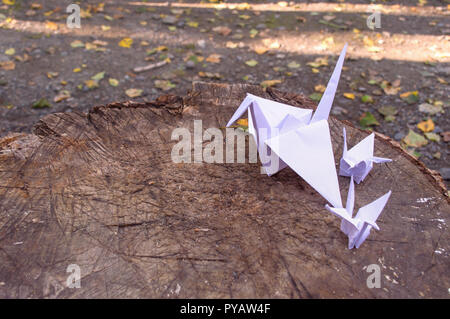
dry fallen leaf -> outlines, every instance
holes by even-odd
[[[207,59],[206,57],[206,61],[212,63],[220,63],[221,61],[221,55],[217,54],[211,54]]]
[[[126,95],[131,98],[135,98],[141,96],[141,95],[143,91],[144,90],[139,89],[135,89],[131,88],[133,89],[129,89],[125,91]]]
[[[214,28],[213,27],[212,31],[222,35],[224,36],[228,36],[232,31],[231,29],[225,26],[218,26]]]
[[[283,83],[282,82],[282,80],[277,79],[275,80],[266,80],[260,83],[260,85],[264,88],[275,86],[275,85]]]
[[[409,104],[411,104],[416,103],[419,99],[419,92],[417,91],[409,91],[411,92],[406,92],[401,94],[400,97],[401,98]]]
[[[11,55],[10,56],[15,54],[15,52],[16,52],[14,48],[10,48],[6,50],[5,49],[5,54],[7,55]]]
[[[121,40],[118,44],[120,47],[129,48],[130,48],[133,43],[133,40],[130,38],[125,38]]]
[[[46,21],[45,27],[48,29],[52,30],[54,31],[58,29],[58,25],[55,23],[50,21]]]
[[[176,87],[176,85],[172,83],[168,80],[155,80],[154,83],[155,87],[160,89],[164,91],[167,91],[171,89]]]
[[[428,142],[422,135],[416,133],[412,130],[409,130],[408,136],[404,137],[403,141],[407,146],[414,147],[420,147],[425,145],[429,143]]]
[[[72,48],[76,48],[83,47],[85,46],[83,42],[79,40],[74,40],[74,41],[70,43],[72,44],[70,44]]]
[[[0,68],[4,70],[14,70],[15,68],[15,63],[12,61],[7,61],[3,62],[0,62]]]
[[[258,61],[257,61],[253,59],[248,61],[244,62],[247,63],[245,64],[251,67],[253,67],[257,65],[258,63]]]
[[[69,98],[71,97],[69,96],[71,96],[69,91],[65,90],[64,90],[59,93],[59,94],[55,96],[54,101],[56,103],[58,103]]]
[[[342,95],[348,99],[354,100],[355,98],[355,94],[351,93],[345,93]]]
[[[265,47],[261,46],[258,46],[254,48],[255,53],[258,53],[256,54],[261,55],[267,52],[269,50]]]
[[[108,81],[111,86],[116,87],[118,86],[119,82],[118,80],[113,78],[109,78],[109,79]]]
[[[417,127],[423,132],[432,132],[434,130],[435,126],[433,121],[431,120],[433,119],[428,119],[427,121],[423,121],[417,124]]]
[[[326,88],[324,85],[318,84],[320,85],[316,85],[314,88],[315,91],[320,93],[324,93]]]

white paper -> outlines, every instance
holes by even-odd
[[[323,96],[314,114],[311,109],[303,109],[248,94],[226,126],[231,125],[248,110],[249,133],[254,137],[260,157],[266,172],[269,176],[288,166],[299,175],[332,205],[326,205],[327,210],[342,219],[341,229],[349,238],[349,248],[359,247],[369,235],[371,228],[379,229],[375,222],[385,205],[391,192],[389,192],[375,201],[359,209],[355,217],[352,216],[354,207],[355,196],[354,191],[354,177],[360,182],[366,176],[372,167],[373,163],[391,161],[387,159],[373,157],[373,150],[374,136],[372,135],[362,141],[349,151],[345,140],[344,153],[340,167],[341,172],[352,178],[345,209],[342,204],[328,121],[328,117],[332,106],[343,64],[347,45],[346,43],[341,53]],[[268,153],[272,161],[266,161]]]
[[[351,177],[346,206],[346,209],[339,207],[337,208],[326,205],[326,209],[335,215],[342,219],[341,226],[341,230],[349,237],[348,248],[351,249],[355,247],[358,249],[369,235],[372,228],[378,230],[381,228],[375,223],[384,208],[392,192],[390,191],[376,200],[360,208],[354,218],[353,214],[355,198],[354,184],[353,177]]]
[[[371,134],[364,139],[349,150],[347,150],[346,130],[343,127],[344,144],[343,155],[340,161],[339,175],[344,176],[352,176],[355,182],[359,184],[369,173],[373,167],[373,163],[380,163],[391,162],[391,159],[376,157],[373,156],[374,150],[374,133]]]

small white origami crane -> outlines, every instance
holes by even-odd
[[[391,194],[391,190],[387,193],[371,203],[360,208],[354,218],[353,213],[355,199],[355,195],[353,177],[351,177],[347,199],[346,208],[337,208],[326,205],[326,209],[335,215],[342,219],[341,226],[341,231],[347,235],[349,239],[348,248],[351,249],[354,247],[359,248],[361,245],[369,235],[372,227],[379,231],[379,226],[375,223],[381,213]]]
[[[247,109],[249,114],[249,133],[254,136],[262,164],[269,177],[288,165],[326,199],[331,204],[335,207],[342,207],[342,205],[329,128],[327,120],[330,112],[339,80],[347,47],[346,43],[341,53],[323,96],[314,114],[311,109],[303,109],[248,94],[226,126],[232,125]],[[266,153],[270,152],[271,160],[267,161]],[[266,150],[265,143],[271,150]]]
[[[373,156],[374,150],[374,133],[371,134],[364,139],[349,150],[347,150],[347,145],[346,132],[345,127],[343,128],[344,144],[343,155],[340,161],[339,175],[344,176],[352,176],[355,182],[359,184],[360,182],[364,180],[373,167],[373,163],[380,163],[391,162],[391,159],[376,157]]]

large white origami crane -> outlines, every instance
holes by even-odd
[[[373,163],[382,163],[393,161],[390,159],[373,156],[374,150],[374,133],[371,134],[364,139],[349,150],[347,150],[347,145],[346,132],[345,127],[343,128],[344,144],[343,155],[340,161],[339,175],[344,176],[352,176],[357,184],[364,180],[373,167]]]
[[[360,208],[354,218],[353,215],[354,205],[355,199],[355,195],[353,177],[351,177],[350,185],[348,193],[346,207],[344,208],[336,208],[326,205],[327,210],[342,219],[341,224],[341,231],[345,233],[349,238],[348,247],[350,250],[354,247],[359,248],[361,245],[369,235],[372,227],[379,231],[379,228],[376,221],[387,202],[391,194],[391,190],[387,193],[371,203]]]
[[[347,48],[347,43],[341,53],[323,96],[314,114],[311,109],[303,109],[248,94],[226,126],[232,125],[248,109],[249,127],[249,133],[254,136],[262,164],[269,176],[288,166],[290,167],[327,200],[333,207],[342,207],[342,205],[328,122],[328,118],[337,88]],[[271,156],[268,162],[267,155]],[[265,144],[269,147],[267,151]]]

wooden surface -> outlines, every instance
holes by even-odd
[[[203,128],[224,126],[247,92],[302,107],[314,107],[313,103],[302,96],[248,86],[195,83],[192,91],[184,97],[164,96],[154,102],[142,104],[128,102],[95,107],[87,114],[77,113],[51,114],[37,123],[33,134],[12,134],[0,140],[0,298],[18,297],[23,298],[205,298],[227,298],[416,297],[449,298],[449,242],[448,221],[450,206],[439,179],[387,138],[377,134],[375,155],[393,159],[392,163],[376,165],[364,182],[356,187],[356,209],[392,189],[392,195],[378,222],[381,232],[374,231],[360,249],[347,250],[347,237],[339,229],[339,220],[324,209],[325,200],[288,167],[271,178],[260,173],[259,163],[229,164],[175,164],[170,155],[176,141],[170,141],[173,128],[186,127],[193,131],[193,119],[203,119]],[[342,153],[342,126],[346,126],[350,147],[369,134],[331,117],[330,124],[336,162]],[[67,268],[70,263],[81,267],[81,289],[66,288]],[[366,266],[377,263],[381,269],[381,288],[368,289]],[[342,194],[345,203],[349,178],[339,177]]]

